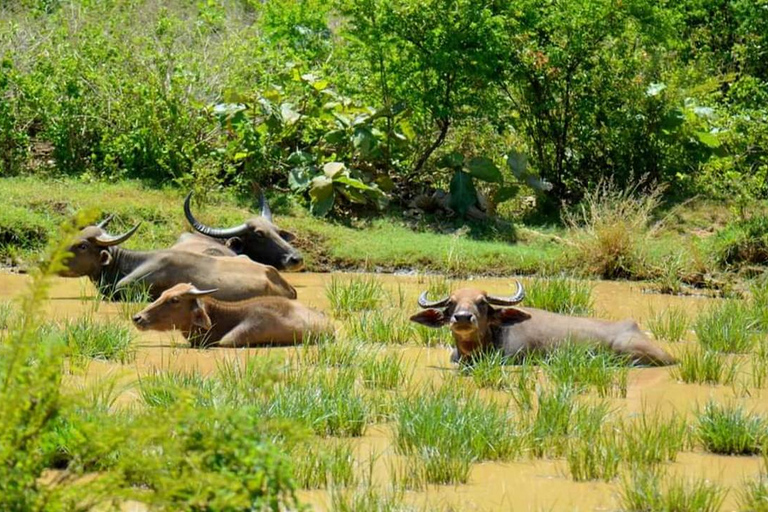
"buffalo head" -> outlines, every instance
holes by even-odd
[[[457,345],[460,357],[466,357],[476,350],[485,349],[492,341],[491,328],[516,323],[531,317],[528,313],[513,306],[521,302],[525,295],[522,285],[518,282],[516,294],[508,297],[492,296],[481,290],[466,288],[456,290],[446,297],[435,301],[428,301],[426,290],[418,299],[418,305],[425,310],[409,318],[415,322],[434,328],[449,325]]]
[[[185,200],[184,209],[186,217],[190,224],[197,232],[210,237],[222,240],[225,245],[238,254],[242,254],[259,263],[270,265],[279,270],[299,270],[303,265],[303,258],[298,250],[289,243],[296,238],[290,232],[280,229],[273,223],[270,209],[262,193],[259,200],[261,213],[260,217],[254,217],[237,226],[229,228],[215,228],[207,226],[196,220],[191,211],[190,202],[193,192],[190,192]]]
[[[59,271],[59,275],[65,277],[77,277],[86,276],[94,278],[101,274],[102,268],[112,263],[113,256],[109,248],[124,242],[134,234],[140,225],[138,224],[125,233],[118,235],[112,235],[106,232],[104,228],[112,220],[111,216],[95,226],[89,226],[81,230],[74,242],[67,250],[71,255],[64,258],[63,262],[64,268]]]
[[[134,325],[141,330],[150,330],[167,331],[175,328],[187,332],[194,328],[206,331],[212,328],[211,320],[199,298],[216,293],[217,289],[205,290],[199,290],[190,283],[180,283],[163,292],[160,297],[132,318]]]

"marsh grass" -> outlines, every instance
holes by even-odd
[[[593,312],[593,301],[592,297],[593,285],[585,280],[579,280],[561,276],[552,278],[538,279],[532,282],[526,288],[525,305],[553,312],[572,315],[586,316]]]
[[[738,495],[739,510],[747,512],[768,512],[768,474],[763,474],[751,480],[745,481],[743,486]]]
[[[304,365],[320,365],[330,367],[348,367],[356,364],[360,351],[362,350],[360,346],[347,341],[337,341],[334,336],[328,335],[324,335],[315,339],[310,342],[304,343],[298,348],[300,359]]]
[[[132,284],[132,285],[121,291],[121,300],[117,304],[121,317],[129,321],[139,312],[152,302],[152,297],[150,293],[150,287],[148,283],[141,282]]]
[[[138,382],[139,394],[144,403],[152,407],[169,407],[184,399],[192,400],[198,406],[203,407],[212,405],[217,389],[216,382],[212,379],[204,377],[198,370],[184,370],[156,369],[148,375],[140,378]]]
[[[349,278],[342,278],[334,276],[326,288],[326,294],[335,317],[344,318],[354,313],[373,310],[377,309],[387,295],[380,281],[373,276],[353,276]]]
[[[690,322],[684,309],[677,307],[669,307],[664,310],[658,312],[651,310],[650,316],[647,321],[648,327],[657,340],[663,340],[671,342],[679,342],[683,339],[689,327]]]
[[[487,351],[474,358],[471,365],[466,365],[461,368],[462,373],[469,375],[477,387],[501,390],[510,390],[515,384],[512,373],[505,364],[505,359],[502,353],[498,351]]]
[[[325,489],[337,486],[346,487],[354,484],[356,480],[355,471],[355,464],[352,446],[347,442],[339,441],[329,444],[314,442],[298,443],[293,449],[293,474],[299,487],[305,489]]]
[[[437,329],[428,327],[421,325],[415,325],[414,328],[416,342],[420,345],[426,347],[449,346],[453,344],[453,339],[449,329]]]
[[[567,447],[565,456],[571,478],[576,481],[600,480],[609,481],[613,480],[618,474],[622,458],[622,445],[619,434],[612,426],[608,426],[591,435],[580,436],[570,442]]]
[[[63,341],[67,348],[67,352],[71,360],[77,363],[82,363],[89,359],[99,359],[119,362],[124,364],[135,360],[135,348],[131,346],[136,335],[132,329],[119,323],[94,321],[91,317],[87,316],[66,322],[63,326],[49,324],[45,329]]]
[[[627,393],[629,369],[628,361],[601,347],[574,343],[565,343],[553,351],[541,357],[541,364],[544,374],[550,378],[555,385],[572,388],[577,392],[584,392],[593,387],[600,397],[615,396],[625,398]]]
[[[630,471],[624,478],[620,492],[622,510],[629,512],[663,511],[676,512],[715,512],[719,510],[727,491],[715,483],[711,483],[703,479],[689,479],[671,478],[663,473],[655,470]]]
[[[647,258],[643,248],[654,229],[650,224],[652,214],[659,204],[663,188],[655,187],[647,192],[641,192],[637,186],[622,190],[611,181],[605,181],[586,194],[578,209],[564,211],[563,220],[572,232],[575,242],[574,266],[578,268],[586,267],[590,273],[606,278],[624,278],[641,276],[647,272]]]
[[[13,304],[9,301],[0,301],[0,330],[8,329],[10,326],[13,318],[14,312],[14,308]]]
[[[656,466],[663,463],[675,461],[678,453],[686,447],[688,440],[688,428],[684,418],[676,415],[668,418],[661,415],[658,411],[650,412],[643,410],[639,417],[632,420],[625,420],[620,426],[622,441],[622,460],[633,468],[643,468]]]
[[[409,370],[404,364],[402,354],[394,353],[384,353],[377,351],[362,360],[359,366],[364,386],[371,389],[380,389],[391,390],[399,388],[408,388],[413,373],[413,368]]]
[[[258,356],[249,357],[242,360],[238,358],[225,358],[217,361],[215,376],[220,392],[218,399],[234,406],[258,403],[261,397],[267,395],[278,382],[282,381],[289,372],[289,367],[285,360],[276,355],[259,354]]]
[[[506,408],[483,400],[476,392],[464,392],[444,386],[438,389],[426,389],[397,403],[394,416],[396,432],[395,445],[399,453],[420,458],[422,463],[419,475],[428,483],[465,482],[468,474],[465,470],[470,462],[486,460],[510,460],[521,453],[521,439]]]
[[[422,447],[415,455],[408,457],[408,462],[404,467],[392,468],[395,482],[400,486],[410,490],[421,491],[425,490],[429,484],[442,485],[454,485],[467,484],[473,461],[470,455],[454,454],[445,454],[432,447]]]
[[[705,406],[704,410],[698,413],[698,422],[697,433],[699,439],[706,450],[713,453],[731,455],[749,455],[760,453],[765,447],[768,442],[768,422],[763,416],[747,413],[740,407],[733,404],[721,406],[714,402],[710,401]]]
[[[750,296],[749,306],[751,311],[751,315],[756,328],[764,332],[768,331],[768,277],[763,276],[751,282],[750,289]]]
[[[385,312],[380,310],[365,311],[353,316],[350,316],[346,322],[346,332],[351,341],[358,343],[407,344],[413,339],[415,324],[410,323],[403,313],[396,311]]]
[[[346,489],[334,486],[330,490],[332,510],[336,512],[357,512],[361,511],[380,512],[402,512],[415,510],[414,508],[406,505],[404,500],[404,496],[402,490],[389,490],[385,491],[378,488],[369,482],[354,489]]]
[[[678,359],[678,365],[672,368],[673,376],[686,383],[709,384],[728,384],[733,383],[737,373],[738,365],[737,361],[729,361],[727,357],[717,352],[697,348],[693,349],[687,348],[680,353]]]
[[[556,456],[560,455],[565,445],[566,437],[571,427],[571,421],[575,407],[573,388],[560,386],[552,389],[542,387],[537,392],[537,403],[535,412],[531,412],[527,429],[531,451],[535,457],[543,457],[549,453],[553,453]]]
[[[733,353],[745,353],[751,350],[757,340],[755,329],[756,324],[749,307],[741,301],[729,300],[717,306],[712,307],[700,314],[694,322],[694,329],[702,347],[720,352]]]
[[[440,297],[448,296],[452,290],[452,282],[444,276],[440,275],[438,276],[430,276],[427,281],[426,291],[428,292],[428,296],[434,300]]]
[[[373,405],[356,388],[356,377],[354,372],[342,369],[338,371],[294,369],[293,374],[282,382],[265,401],[263,405],[264,415],[273,418],[293,419],[309,427],[318,435],[355,437],[363,435],[366,426],[373,416]]]

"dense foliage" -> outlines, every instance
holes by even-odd
[[[338,0],[333,4],[312,0],[107,1],[75,0],[0,1],[0,6],[0,130],[0,176],[45,172],[79,176],[128,177],[206,189],[223,185],[250,186],[251,182],[289,187],[307,200],[315,213],[326,214],[336,205],[384,206],[388,197],[403,199],[435,187],[451,192],[451,205],[462,214],[475,203],[478,190],[497,204],[529,188],[558,204],[562,200],[574,201],[608,175],[620,186],[637,182],[666,184],[668,193],[682,195],[700,193],[764,198],[768,193],[768,49],[768,0],[687,0],[661,3],[648,0],[477,1],[461,0]]]

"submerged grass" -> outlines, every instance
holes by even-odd
[[[740,491],[738,496],[739,510],[746,512],[768,512],[768,474],[762,474],[754,479],[745,481],[743,488]]]
[[[344,318],[361,311],[375,310],[387,295],[380,281],[373,276],[355,276],[348,278],[342,278],[334,276],[326,288],[326,295],[329,301],[332,312],[337,317]]]
[[[405,344],[413,340],[415,333],[415,324],[410,323],[403,313],[396,311],[387,312],[376,310],[374,311],[365,311],[349,317],[346,323],[346,332],[351,341],[358,343]]]
[[[407,388],[410,382],[412,375],[412,371],[409,372],[404,363],[402,354],[394,353],[382,353],[378,351],[363,359],[359,366],[363,384],[366,388],[392,390],[398,388]]]
[[[586,316],[593,312],[593,303],[592,294],[593,286],[589,281],[581,280],[561,276],[557,277],[536,280],[526,287],[525,305],[557,313]]]
[[[683,308],[675,307],[671,307],[659,312],[651,311],[651,315],[647,321],[648,327],[657,340],[665,340],[671,342],[677,342],[682,341],[689,327],[689,320],[686,312]]]
[[[347,442],[338,441],[329,445],[312,442],[299,443],[292,450],[293,471],[298,487],[305,489],[326,489],[332,487],[348,487],[356,482],[354,457],[352,446]]]
[[[473,461],[492,460],[510,460],[521,452],[521,439],[506,408],[484,401],[476,392],[463,392],[444,385],[438,389],[426,389],[397,403],[394,416],[396,426],[395,445],[399,453],[420,458],[421,467],[415,475],[429,483],[465,483],[468,476],[468,467]]]
[[[613,480],[618,474],[622,459],[621,436],[611,425],[591,435],[580,436],[569,443],[565,453],[566,460],[571,477],[576,481],[600,480],[609,481]]]
[[[124,364],[134,360],[135,356],[135,348],[131,346],[136,334],[127,326],[116,323],[104,323],[95,321],[89,317],[82,317],[68,322],[61,326],[50,324],[44,327],[50,334],[62,340],[67,348],[67,353],[73,361],[81,363],[88,359],[100,359],[119,362]]]
[[[590,388],[594,388],[600,397],[615,396],[625,398],[627,393],[629,369],[627,361],[611,352],[600,347],[574,343],[566,343],[541,358],[541,365],[544,372],[556,386],[571,387],[577,392],[584,392]]]
[[[729,353],[745,353],[751,351],[757,340],[755,329],[756,323],[749,307],[741,301],[729,300],[702,313],[697,317],[694,323],[694,328],[700,344],[706,349]]]
[[[656,466],[663,463],[675,461],[678,453],[684,449],[688,442],[688,429],[685,418],[675,415],[667,419],[657,411],[651,412],[644,410],[636,419],[624,421],[620,427],[623,441],[622,454],[622,459],[633,468],[644,468]]]
[[[647,470],[632,471],[624,478],[620,493],[622,510],[629,512],[663,511],[674,512],[718,512],[727,492],[716,483],[711,483],[702,479],[686,479],[671,478],[659,471]]]
[[[675,377],[686,383],[709,384],[732,384],[737,374],[738,363],[730,360],[725,356],[717,352],[697,348],[683,350],[678,356],[678,365],[672,368],[672,372]]]
[[[704,410],[698,413],[698,437],[705,449],[709,452],[730,455],[750,455],[758,453],[765,449],[768,442],[768,421],[762,416],[746,413],[742,408],[735,405],[720,405],[711,401],[705,405]]]

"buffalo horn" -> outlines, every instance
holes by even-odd
[[[228,238],[242,235],[249,229],[245,223],[232,228],[225,229],[213,228],[205,225],[196,220],[191,211],[190,203],[193,192],[191,191],[187,196],[184,203],[184,209],[186,217],[191,226],[197,231],[205,235],[216,238]]]
[[[125,233],[118,235],[111,235],[107,233],[103,233],[95,238],[96,243],[100,246],[114,246],[122,243],[132,236],[142,223],[139,223]]]
[[[107,217],[95,226],[101,229],[105,229],[109,223],[113,220],[114,215],[111,214]]]
[[[450,300],[449,296],[439,300],[430,302],[427,298],[428,291],[423,291],[418,299],[419,306],[426,309],[431,308],[437,308],[446,306]]]
[[[490,304],[502,306],[511,306],[515,305],[519,303],[524,299],[525,295],[524,289],[522,285],[519,281],[516,281],[517,286],[517,290],[515,294],[510,297],[499,297],[488,295],[487,298],[488,303]]]
[[[218,291],[220,289],[216,288],[205,290],[200,290],[193,286],[186,294],[189,295],[197,297],[209,295],[214,293]]]
[[[264,195],[263,192],[260,192],[259,202],[259,206],[261,211],[261,215],[271,222],[272,222],[272,216],[271,211]]]

